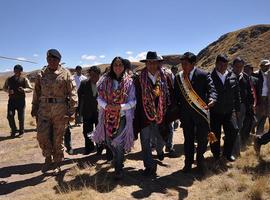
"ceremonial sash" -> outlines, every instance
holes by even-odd
[[[210,122],[210,117],[209,110],[207,110],[204,108],[208,106],[194,90],[192,86],[188,77],[189,76],[184,75],[183,71],[182,70],[179,74],[180,79],[182,83],[181,85],[178,79],[177,80],[178,84],[181,92],[183,96],[187,102],[192,108],[195,112],[202,116],[209,124]]]

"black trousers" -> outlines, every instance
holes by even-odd
[[[238,131],[237,121],[235,117],[231,113],[227,114],[221,114],[211,113],[211,128],[212,132],[214,132],[217,138],[218,142],[214,143],[210,145],[212,153],[215,158],[219,158],[220,154],[220,144],[221,132],[221,128],[222,126],[224,131],[225,137],[223,153],[224,156],[229,157],[232,155],[232,152],[234,144]]]
[[[184,143],[185,161],[185,165],[187,166],[191,166],[194,161],[194,155],[195,147],[194,143],[196,138],[198,144],[196,157],[197,163],[198,166],[203,165],[204,157],[203,153],[204,154],[207,148],[207,138],[209,130],[209,128],[207,122],[203,120],[204,119],[199,120],[195,117],[187,113],[183,115],[182,116],[181,121],[181,125],[183,129],[184,137]]]
[[[270,142],[270,131],[267,132],[260,136],[259,137],[257,141],[258,141],[258,144],[263,145],[268,144],[266,143]]]
[[[90,151],[94,150],[94,144],[91,140],[87,135],[89,133],[93,131],[94,125],[94,124],[96,125],[97,124],[97,120],[96,119],[92,117],[88,118],[83,116],[83,133],[85,141],[85,151],[88,152],[86,151],[90,152]]]
[[[247,142],[250,136],[251,131],[253,126],[254,120],[254,112],[251,110],[247,110],[245,114],[243,123],[242,127],[240,131],[241,141],[244,146]]]
[[[17,110],[19,125],[19,131],[22,132],[24,131],[24,124],[25,106],[25,99],[23,98],[21,99],[9,99],[8,104],[7,113],[7,117],[9,124],[9,125],[11,129],[11,133],[14,134],[17,130],[17,129],[14,117],[15,115],[15,111]]]

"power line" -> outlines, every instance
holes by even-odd
[[[0,58],[4,59],[13,60],[19,61],[22,62],[26,62],[30,63],[37,64],[37,62],[27,60],[15,58],[6,57],[4,56],[0,56]]]

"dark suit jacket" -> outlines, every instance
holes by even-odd
[[[222,114],[226,114],[231,113],[234,111],[240,112],[240,91],[239,84],[238,80],[236,76],[233,72],[228,72],[227,77],[226,75],[224,86],[218,75],[216,70],[214,69],[211,74],[211,76],[217,92],[217,101],[214,106],[210,109],[211,113]]]
[[[94,96],[93,95],[91,84],[91,81],[88,79],[82,81],[78,90],[78,98],[79,100],[78,105],[80,110],[83,117],[84,118],[92,118],[94,117],[97,121],[98,119],[98,114],[97,99],[96,101],[97,96],[98,95]]]
[[[257,104],[260,104],[261,100],[262,91],[263,85],[263,75],[261,70],[258,71],[253,73],[252,76],[256,77],[258,79],[257,84]]]
[[[258,82],[259,84],[258,78],[257,78],[252,75],[251,77],[250,75],[250,78],[253,84],[255,91],[256,98],[256,102],[257,104],[258,98],[258,94],[260,90],[259,86]],[[254,105],[256,106],[258,104]]]
[[[216,101],[217,97],[216,90],[213,84],[213,82],[211,76],[206,72],[198,68],[196,68],[193,75],[191,82],[192,86],[195,91],[201,98],[206,104],[208,104],[210,98]],[[180,107],[180,119],[184,119],[186,114],[190,114],[192,115],[199,120],[203,120],[201,116],[196,112],[193,109],[187,102],[184,97],[182,93],[178,84],[178,83],[182,84],[181,81],[179,73],[178,73],[175,78],[174,85],[174,95],[177,102]]]
[[[240,91],[241,99],[241,103],[245,104],[247,110],[248,108],[248,110],[252,109],[254,101],[254,99],[252,89],[250,83],[250,78],[247,74],[243,73],[240,77],[239,82]]]

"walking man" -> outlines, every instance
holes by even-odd
[[[3,88],[9,95],[8,105],[7,112],[7,117],[11,131],[11,137],[15,137],[15,135],[17,131],[17,129],[14,117],[15,115],[15,111],[17,110],[18,117],[19,123],[19,135],[23,135],[24,133],[24,126],[25,104],[25,93],[28,93],[32,91],[32,87],[29,80],[25,77],[22,76],[23,67],[20,65],[15,65],[14,68],[14,75],[10,77],[6,80]]]

